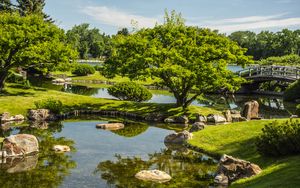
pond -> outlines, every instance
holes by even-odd
[[[31,156],[31,158],[11,164],[1,164],[0,179],[1,187],[125,187],[207,187],[212,184],[214,173],[217,165],[215,160],[207,156],[188,149],[183,147],[176,147],[164,144],[164,137],[174,131],[160,127],[168,127],[165,125],[159,125],[140,122],[126,121],[124,129],[113,131],[104,130],[94,128],[97,123],[107,123],[109,119],[90,117],[80,117],[79,121],[78,119],[41,125],[37,124],[29,126],[23,126],[0,131],[3,136],[19,133],[26,133],[35,135],[39,138],[40,148],[39,156]],[[158,169],[167,172],[172,176],[172,180],[166,183],[160,184],[138,180],[134,176],[139,170]],[[67,144],[72,146],[72,152],[68,153],[54,153],[50,148],[55,144]]]

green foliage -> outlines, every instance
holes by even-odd
[[[104,34],[105,33],[100,33],[100,30],[95,28],[91,29],[89,29],[89,24],[85,23],[79,25],[75,25],[71,30],[67,31],[67,41],[72,47],[78,51],[81,59],[87,59],[90,55],[94,58],[98,58],[102,56],[106,56],[109,54],[110,44],[110,37]]]
[[[257,64],[264,65],[280,65],[287,66],[285,65],[296,66],[300,66],[300,57],[299,55],[291,54],[293,55],[288,55],[277,57],[268,57],[268,58],[257,61],[256,62]]]
[[[105,63],[105,76],[112,77],[118,74],[134,79],[142,79],[146,77],[157,78],[159,85],[168,87],[177,100],[177,106],[181,106],[186,107],[201,94],[218,90],[227,90],[234,91],[238,89],[243,80],[234,74],[226,68],[229,63],[243,65],[250,62],[250,58],[244,55],[245,50],[224,36],[208,29],[202,29],[191,26],[186,26],[182,18],[173,11],[169,16],[166,12],[165,23],[161,25],[157,25],[153,28],[149,29],[143,29],[127,36],[121,35],[116,35],[113,39],[113,48],[111,57]],[[187,98],[192,91],[195,93],[191,98]]]
[[[63,111],[63,105],[61,101],[59,100],[57,100],[50,98],[45,100],[35,101],[34,103],[37,109],[49,109],[52,113],[57,114],[61,114]]]
[[[22,75],[17,73],[13,71],[10,71],[8,76],[7,78],[7,82],[14,83],[22,83],[24,79]]]
[[[8,71],[14,68],[19,67],[26,69],[33,67],[44,73],[54,70],[55,67],[61,63],[68,63],[78,55],[69,47],[64,44],[64,32],[56,26],[48,22],[45,22],[39,15],[31,15],[22,17],[14,12],[13,14],[7,13],[1,13],[0,16],[0,67],[0,90],[1,90],[8,75]]]
[[[231,33],[229,36],[230,39],[238,43],[241,47],[249,49],[246,54],[253,56],[255,60],[263,59],[268,57],[275,56],[281,56],[293,54],[298,54],[300,50],[300,29],[294,31],[286,29],[275,33],[267,31],[263,31],[257,34],[253,32],[247,31],[239,31]]]
[[[152,94],[149,90],[142,86],[136,83],[132,82],[122,82],[108,88],[108,93],[113,96],[118,98],[121,100],[126,100],[139,102],[144,101],[150,100],[152,98]]]
[[[296,99],[300,99],[300,80],[297,81],[293,83],[288,87],[284,93],[284,100],[289,101],[295,101]]]
[[[278,156],[294,154],[299,154],[300,152],[300,123],[297,119],[297,121],[289,120],[291,121],[282,122],[280,123],[276,121],[266,125],[265,126],[262,130],[263,133],[259,136],[256,142],[256,144],[258,152],[264,155],[271,156]]]
[[[95,70],[93,66],[86,64],[77,64],[72,72],[74,74],[78,76],[85,76],[89,74],[94,74],[95,72]]]

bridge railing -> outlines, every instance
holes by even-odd
[[[296,79],[300,79],[300,68],[296,67],[284,66],[254,66],[240,71],[238,72],[239,76],[244,77],[264,76],[268,76],[281,77]]]

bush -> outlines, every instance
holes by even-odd
[[[300,122],[298,121],[291,120],[286,122],[280,123],[276,121],[273,122],[267,125],[262,129],[263,133],[258,138],[256,142],[256,144],[258,152],[264,155],[271,156],[280,156],[294,154],[299,154],[300,152]]]
[[[152,98],[152,94],[149,91],[149,90],[142,86],[136,83],[132,82],[122,82],[108,88],[108,93],[113,96],[121,100],[127,100],[139,102],[144,101],[150,100]]]
[[[289,101],[295,101],[296,99],[300,99],[300,80],[299,80],[295,82],[289,86],[286,90],[284,94],[284,100]]]
[[[8,76],[6,81],[12,83],[23,83],[24,79],[22,75],[17,73],[13,71],[10,71],[9,75]]]
[[[86,64],[78,64],[78,66],[77,64],[72,72],[74,74],[78,76],[85,76],[89,74],[94,74],[95,72],[95,70],[93,66]]]
[[[63,111],[63,105],[61,101],[59,100],[49,99],[45,99],[47,100],[35,101],[34,103],[37,109],[49,109],[52,113],[57,114],[61,114]]]

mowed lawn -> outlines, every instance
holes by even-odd
[[[133,102],[129,101],[125,101],[106,99],[97,98],[86,96],[62,92],[53,90],[49,90],[41,88],[21,89],[19,85],[13,84],[8,85],[8,86],[3,94],[0,94],[0,113],[9,112],[13,115],[20,114],[26,115],[28,110],[35,108],[34,102],[51,98],[52,99],[59,100],[63,103],[65,111],[78,110],[114,110],[133,113],[138,114],[136,115],[146,116],[153,113],[160,113],[164,115],[171,116],[181,115],[185,113],[194,119],[196,113],[207,115],[212,113],[217,114],[221,112],[219,111],[205,107],[190,106],[188,109],[184,110],[175,106],[175,104],[142,103]]]
[[[300,155],[288,156],[279,158],[265,157],[259,154],[256,150],[255,141],[257,136],[262,133],[261,129],[267,124],[275,120],[257,120],[259,121],[254,121],[234,123],[225,125],[211,126],[206,127],[204,130],[195,132],[193,138],[188,142],[192,145],[196,146],[209,153],[216,155],[228,154],[257,164],[263,169],[263,172],[257,176],[240,180],[231,185],[231,187],[259,187],[263,188],[270,187],[274,188],[277,187],[287,188],[288,187],[293,188],[300,187]],[[279,121],[287,121],[287,119],[276,120]]]

